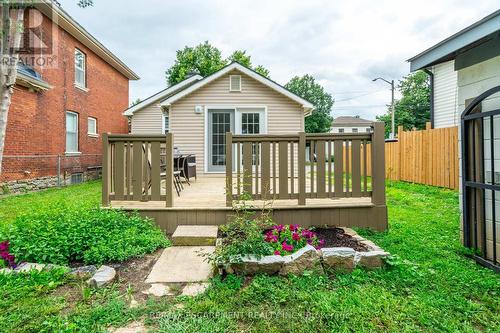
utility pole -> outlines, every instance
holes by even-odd
[[[389,81],[381,77],[379,77],[372,80],[374,82],[378,80],[381,80],[385,82],[391,86],[391,103],[390,107],[391,113],[391,128],[390,139],[394,139],[395,137],[395,114],[394,101],[395,87],[394,80]]]

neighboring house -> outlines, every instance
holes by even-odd
[[[40,44],[51,45],[51,58],[56,63],[38,65],[40,61],[49,58],[41,58],[36,54],[32,54],[33,63],[20,65],[8,117],[3,165],[0,181],[4,190],[18,191],[42,188],[62,183],[78,182],[98,175],[101,164],[101,132],[128,133],[128,125],[121,113],[129,104],[129,80],[137,80],[138,76],[116,56],[91,35],[62,9],[50,1],[35,1],[35,9],[26,10],[26,23],[38,22],[37,17],[43,17],[40,26],[30,29],[24,41],[40,40]]]
[[[373,121],[368,120],[361,118],[358,116],[339,116],[332,121],[330,133],[362,133],[371,132],[372,130],[371,126],[373,125]]]
[[[460,121],[460,116],[457,111],[457,93],[458,89],[457,80],[457,73],[454,67],[454,61],[452,60],[430,66],[427,70],[431,77],[431,104],[431,128],[442,128],[446,127],[457,126]]]
[[[481,20],[464,29],[409,60],[411,64],[411,70],[430,69],[452,64],[457,83],[442,90],[441,100],[448,100],[446,108],[439,107],[436,100],[434,104],[434,115],[435,125],[458,125],[460,134],[459,139],[460,156],[461,201],[464,243],[468,247],[477,249],[480,254],[475,257],[479,262],[499,269],[500,247],[500,197],[497,193],[500,189],[500,162],[500,91],[500,9]],[[433,82],[443,79],[437,71]],[[452,77],[448,68],[442,76]],[[451,107],[453,100],[456,100],[456,108]],[[436,90],[433,98],[438,99],[438,94]],[[463,179],[464,173],[468,177]],[[495,140],[489,140],[493,136]]]
[[[237,63],[232,63],[206,78],[195,75],[152,96],[126,110],[123,114],[131,119],[131,134],[158,134],[169,132],[174,133],[174,144],[182,154],[196,154],[197,173],[225,172],[225,133],[230,131],[236,134],[284,134],[304,132],[304,119],[313,109],[313,105],[275,82]]]

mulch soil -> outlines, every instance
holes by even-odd
[[[314,231],[319,239],[325,240],[324,248],[337,247],[348,247],[353,249],[359,252],[367,252],[368,250],[365,245],[361,244],[360,242],[344,232],[344,230],[339,228],[315,228]]]

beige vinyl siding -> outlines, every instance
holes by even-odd
[[[159,103],[156,103],[135,112],[132,118],[131,123],[131,134],[162,134],[162,111]]]
[[[173,104],[170,109],[170,128],[174,136],[174,144],[184,153],[194,153],[197,157],[197,172],[202,173],[205,169],[205,143],[206,139],[205,126],[205,114],[195,114],[195,105],[225,107],[246,106],[267,106],[267,134],[279,134],[296,133],[302,131],[304,127],[304,114],[302,106],[296,102],[242,73],[234,70],[181,99]],[[229,92],[229,75],[241,75],[241,92]]]
[[[438,128],[457,126],[460,118],[457,114],[457,73],[454,68],[454,61],[450,61],[433,66],[432,71],[434,74],[434,127]]]

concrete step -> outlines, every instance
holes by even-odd
[[[154,265],[150,273],[146,279],[145,283],[153,284],[158,283],[167,283],[202,282],[207,281],[213,275],[213,267],[206,259],[206,254],[212,254],[215,250],[215,246],[174,246],[165,249],[160,257]]]
[[[172,236],[173,246],[211,246],[215,245],[216,240],[218,231],[218,226],[214,225],[179,225],[176,229]]]

